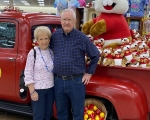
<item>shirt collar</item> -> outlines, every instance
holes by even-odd
[[[74,27],[67,35],[71,36],[75,30]],[[62,34],[65,35],[66,35],[64,31],[63,30],[62,28]]]

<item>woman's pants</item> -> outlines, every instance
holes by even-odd
[[[36,92],[37,92],[39,96],[38,101],[32,101],[33,116],[33,120],[50,120],[51,116],[52,116],[52,112],[54,100],[54,87],[48,89],[44,89],[36,90]]]

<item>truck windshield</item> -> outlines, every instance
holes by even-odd
[[[51,24],[46,24],[42,25],[38,25],[32,26],[31,31],[32,32],[31,35],[32,40],[34,41],[34,31],[37,27],[42,26],[46,26],[50,29],[52,33],[56,30],[61,28],[61,25]]]
[[[14,48],[15,42],[16,27],[17,26],[13,23],[9,22],[0,22],[0,47],[3,48]]]

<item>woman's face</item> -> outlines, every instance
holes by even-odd
[[[50,41],[50,40],[47,34],[43,32],[38,34],[38,38],[37,41],[40,49],[43,50],[47,49],[49,45]]]

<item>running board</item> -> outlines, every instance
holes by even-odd
[[[5,101],[0,101],[0,109],[6,111],[13,112],[26,115],[28,116],[32,116],[33,115],[32,108],[29,106],[25,105],[21,105],[13,103],[3,102]]]

